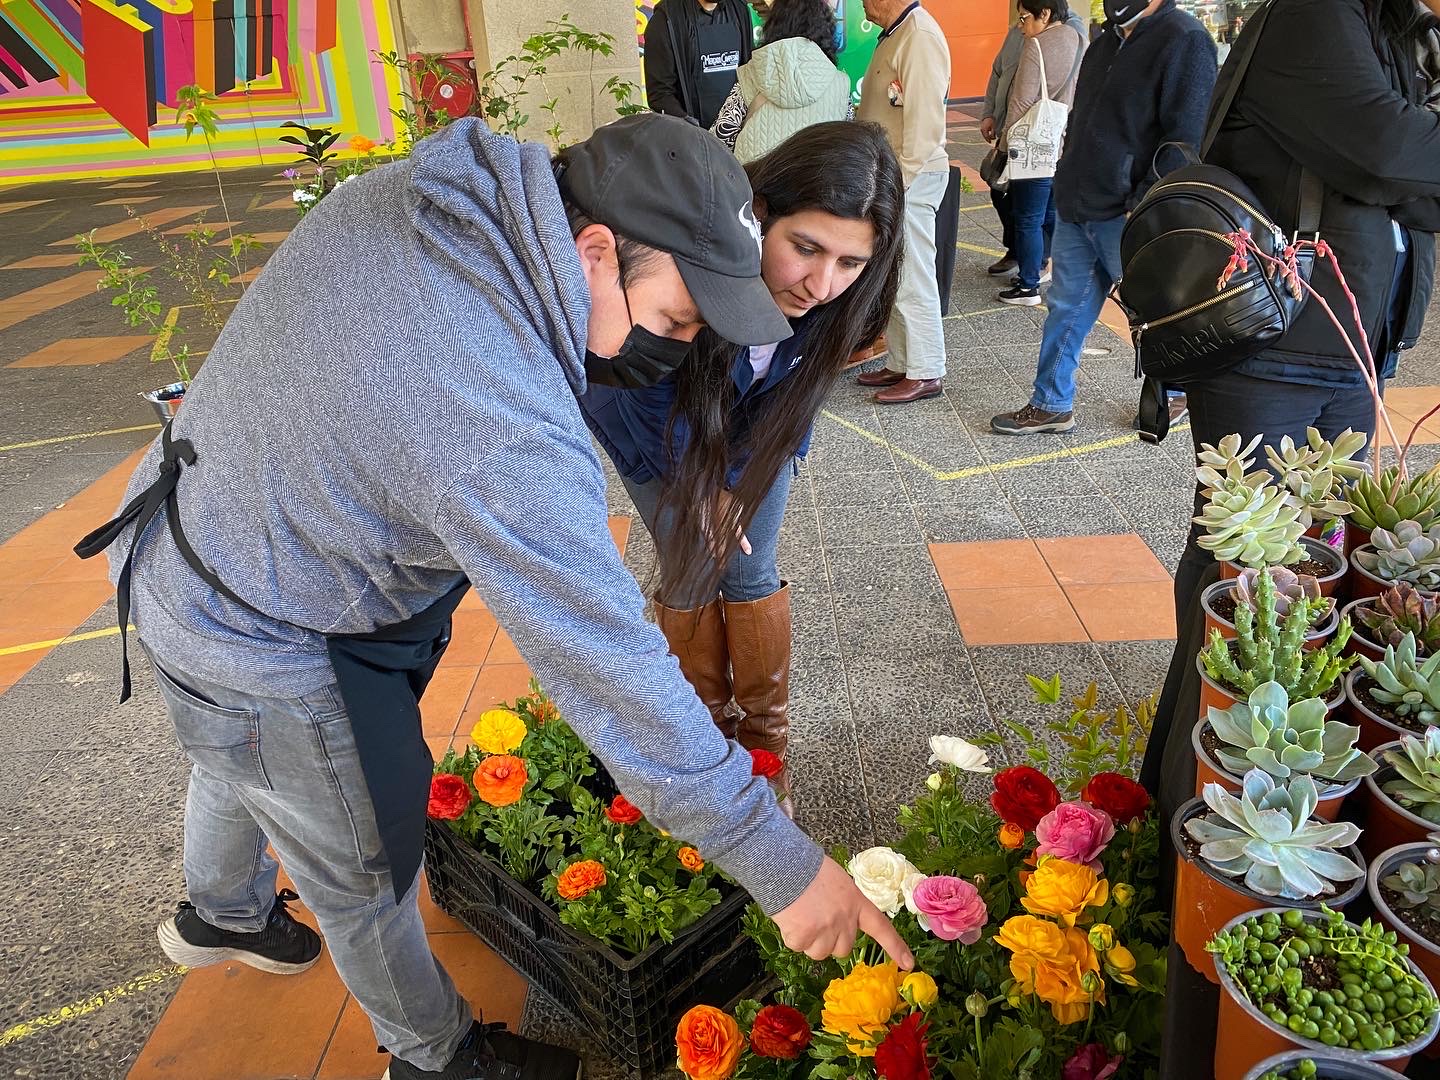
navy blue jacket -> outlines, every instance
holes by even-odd
[[[1159,10],[1136,23],[1128,39],[1110,24],[1084,54],[1063,150],[1054,179],[1054,197],[1059,218],[1072,223],[1100,222],[1120,217],[1130,211],[1158,177],[1152,167],[1158,149],[1166,142],[1182,142],[1198,148],[1217,74],[1217,48],[1200,22],[1168,0]],[[1180,154],[1172,149],[1160,157],[1161,173],[1185,163]]]
[[[587,425],[623,477],[638,484],[664,477],[684,452],[687,436],[682,422],[676,422],[673,446],[667,451],[665,437],[676,395],[676,384],[673,376],[649,388],[634,390],[591,384],[578,399]],[[804,349],[808,318],[793,321],[795,333],[776,347],[767,376],[756,385],[748,348],[739,348],[731,369],[736,395],[732,410],[732,432],[738,437],[748,431],[763,409],[765,396],[798,368]],[[795,455],[805,457],[812,434],[808,430]],[[730,483],[736,480],[743,461],[731,467]]]

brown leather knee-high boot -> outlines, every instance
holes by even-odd
[[[733,739],[737,737],[737,719],[729,710],[732,694],[726,632],[721,600],[717,599],[698,609],[675,609],[654,603],[657,621],[683,673],[709,711],[716,725],[726,738]]]
[[[789,586],[784,582],[778,592],[753,602],[724,602],[725,631],[729,650],[735,701],[743,713],[739,723],[739,742],[748,749],[765,749],[777,755],[787,766],[774,781],[777,788],[786,796],[779,805],[790,817],[794,817],[787,758],[789,718],[788,709],[788,688],[791,660],[791,618]]]

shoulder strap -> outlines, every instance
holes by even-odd
[[[1061,91],[1062,92],[1076,82],[1086,49],[1087,42],[1077,29],[1076,36],[1080,39],[1075,55],[1071,70]]]
[[[1221,96],[1212,105],[1206,130],[1200,148],[1200,156],[1206,155],[1219,132],[1237,97],[1262,35],[1265,22],[1273,6],[1273,0],[1269,0],[1252,15],[1242,35],[1242,40],[1232,52],[1225,66],[1231,69],[1232,75]]]
[[[1041,100],[1050,100],[1050,94],[1048,88],[1048,79],[1046,71],[1043,48],[1037,39],[1029,39],[1036,45],[1039,67]]]

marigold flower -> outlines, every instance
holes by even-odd
[[[705,868],[705,862],[696,848],[686,846],[679,849],[678,858],[683,867],[692,872],[697,873]]]
[[[557,893],[563,899],[569,901],[577,900],[606,884],[607,877],[604,865],[594,860],[584,860],[571,864],[562,871],[557,880]]]
[[[527,734],[527,728],[522,718],[512,710],[500,708],[483,712],[471,731],[471,739],[481,751],[487,754],[508,754],[521,746]]]
[[[725,1012],[707,1005],[696,1005],[682,1017],[676,1031],[676,1043],[679,1069],[692,1080],[726,1080],[733,1075],[745,1044],[737,1022]]]
[[[848,975],[833,980],[825,990],[821,1020],[824,1031],[847,1038],[850,1052],[863,1057],[874,1057],[877,1042],[886,1034],[890,1020],[904,1004],[900,993],[901,977],[895,962],[889,962],[879,965],[856,964]]]
[[[480,798],[489,805],[497,807],[512,805],[522,797],[529,776],[522,759],[507,755],[496,755],[484,759],[474,772],[472,781]]]

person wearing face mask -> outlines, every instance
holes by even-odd
[[[463,118],[416,146],[412,155],[343,185],[302,221],[245,293],[186,393],[185,406],[136,468],[122,513],[76,546],[85,557],[109,550],[122,631],[132,616],[181,746],[193,762],[185,824],[186,901],[156,931],[168,957],[191,967],[232,959],[282,975],[315,963],[322,940],[276,897],[277,854],[323,934],[340,977],[391,1054],[388,1080],[576,1080],[576,1056],[481,1024],[430,951],[417,902],[431,767],[417,703],[449,640],[450,615],[472,585],[572,725],[647,819],[695,844],[772,914],[786,943],[817,958],[848,953],[860,929],[878,939],[903,967],[914,961],[888,921],[784,814],[743,750],[723,739],[644,611],[644,598],[608,536],[605,480],[577,401],[592,380],[642,386],[669,373],[703,325],[732,340],[760,345],[791,333],[761,276],[760,235],[744,170],[713,135],[678,119],[648,113],[616,121],[558,156]],[[656,201],[654,192],[679,186],[686,198]]]
[[[754,212],[764,232],[761,276],[794,332],[779,342],[741,348],[707,333],[673,377],[641,391],[595,386],[580,400],[592,432],[611,458],[658,548],[659,582],[655,608],[658,624],[719,730],[747,748],[775,752],[788,767],[777,778],[782,808],[794,812],[788,754],[791,619],[789,587],[780,577],[776,555],[796,457],[805,455],[814,418],[852,352],[883,329],[897,290],[904,209],[903,182],[898,164],[879,126],[839,121],[810,125],[746,167],[755,193]]]

